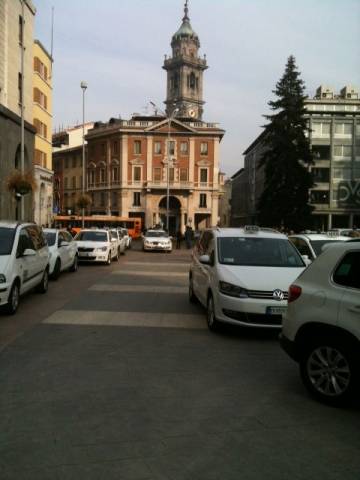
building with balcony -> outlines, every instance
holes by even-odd
[[[135,115],[127,120],[111,118],[108,123],[96,122],[93,129],[89,130],[86,136],[88,147],[86,164],[87,168],[87,189],[92,197],[92,214],[110,214],[128,217],[142,217],[145,228],[159,223],[166,224],[167,202],[167,192],[169,187],[169,230],[173,233],[190,225],[196,229],[217,225],[219,220],[219,197],[222,193],[223,176],[219,171],[219,144],[225,132],[217,124],[203,121],[203,73],[207,67],[206,59],[199,56],[200,40],[191,26],[186,2],[181,26],[171,39],[172,57],[166,57],[163,67],[167,73],[166,114],[160,113],[158,108],[151,116]]]
[[[346,86],[337,94],[329,87],[321,86],[317,89],[315,97],[305,99],[306,116],[310,132],[309,137],[314,159],[314,165],[310,167],[314,181],[314,186],[309,193],[310,201],[314,208],[312,229],[327,230],[333,228],[349,228],[360,225],[360,100],[359,91],[354,87]],[[259,167],[259,163],[265,148],[263,140],[266,130],[244,151],[244,170],[241,174],[241,184],[233,181],[233,207],[241,212],[239,218],[240,224],[257,222],[257,204],[264,187],[264,169]],[[242,204],[235,207],[237,201]],[[236,190],[241,189],[241,193]]]
[[[7,188],[7,178],[16,169],[21,170],[21,111],[23,105],[24,119],[24,171],[32,170],[33,160],[35,130],[33,126],[32,106],[33,36],[35,8],[31,0],[26,0],[22,2],[10,0],[0,0],[0,166],[1,170],[0,179],[0,218],[13,219],[20,219],[20,202]],[[24,198],[24,219],[33,220],[33,194],[26,194]],[[24,56],[23,71],[21,65],[22,50]]]
[[[34,156],[34,174],[37,186],[34,196],[34,218],[35,222],[41,225],[50,225],[52,221],[53,209],[53,181],[52,156],[52,58],[45,48],[38,39],[33,42],[33,124],[36,129]]]

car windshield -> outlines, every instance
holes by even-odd
[[[0,255],[10,255],[12,249],[14,237],[15,235],[15,229],[11,228],[6,228],[0,227]]]
[[[48,246],[53,246],[55,244],[56,238],[56,233],[54,232],[45,232],[45,234]]]
[[[118,235],[116,231],[111,231],[111,237],[112,239],[116,239],[116,240],[118,239]]]
[[[156,238],[161,237],[168,237],[168,234],[164,231],[159,230],[157,231],[148,231],[145,236],[150,238],[152,237]]]
[[[304,263],[301,257],[293,245],[287,239],[265,238],[233,237],[223,237],[218,240],[219,263],[223,264],[232,265],[252,266],[275,267],[304,267]]]
[[[108,241],[108,237],[106,232],[90,231],[82,231],[77,235],[76,240],[81,241],[89,241],[102,242],[106,242]]]
[[[344,240],[310,240],[311,245],[316,254],[316,256],[318,256],[322,253],[322,249],[324,245],[331,243],[331,244],[336,243],[342,242]]]

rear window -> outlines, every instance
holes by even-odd
[[[310,240],[310,242],[317,256],[319,256],[322,252],[322,247],[327,244],[332,243],[330,244],[342,242],[342,240]]]
[[[160,231],[150,231],[146,232],[145,236],[148,237],[155,237],[153,238],[162,237],[168,237],[168,234],[164,231],[158,230]]]
[[[12,250],[14,238],[15,236],[15,229],[12,228],[8,228],[0,227],[0,255],[10,255]]]
[[[108,240],[108,236],[106,232],[90,231],[82,231],[76,236],[76,240],[81,241],[90,241],[107,242]]]
[[[301,257],[293,245],[287,239],[265,238],[233,237],[223,237],[218,239],[218,256],[220,264],[232,265],[251,266],[274,267],[305,267],[304,263]]]
[[[49,246],[53,246],[55,244],[56,238],[56,233],[52,232],[45,232],[45,236],[47,240],[47,242]]]
[[[360,289],[360,252],[348,252],[345,256],[341,261],[336,270],[333,276],[334,282],[340,285],[347,287],[353,288]]]

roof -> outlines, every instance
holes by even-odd
[[[247,226],[240,228],[219,228],[211,229],[215,234],[216,236],[221,237],[237,237],[242,236],[240,237],[255,238],[276,238],[287,239],[286,235],[276,231],[276,230],[252,226]],[[258,228],[258,230],[255,229]]]
[[[4,228],[15,229],[19,224],[18,222],[8,221],[0,221],[0,227]]]
[[[348,241],[350,237],[342,236],[338,235],[318,234],[296,234],[289,236],[292,238],[301,238],[310,240],[329,241]]]

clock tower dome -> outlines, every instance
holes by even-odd
[[[184,8],[184,16],[179,30],[173,35],[171,43],[172,51],[172,57],[165,56],[163,68],[167,71],[167,97],[165,102],[167,115],[171,115],[174,109],[179,109],[178,117],[202,120],[204,100],[203,102],[203,73],[207,68],[206,57],[200,58],[199,55],[200,43],[199,38],[191,26],[188,11],[188,0],[186,0]]]

